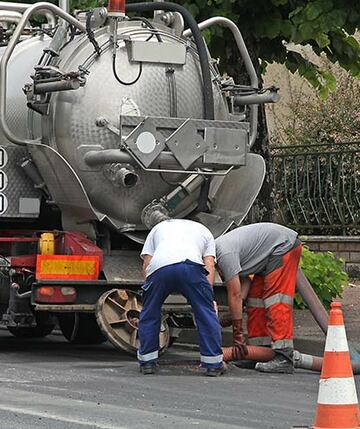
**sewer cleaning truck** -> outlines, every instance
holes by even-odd
[[[69,4],[64,0],[59,5],[43,2],[31,4],[0,1],[0,320],[12,334],[19,337],[39,337],[48,335],[57,325],[67,340],[76,343],[99,343],[108,339],[119,349],[134,353],[138,344],[137,325],[141,304],[142,273],[139,252],[151,225],[165,217],[193,219],[206,225],[215,237],[240,224],[254,202],[264,179],[265,165],[262,157],[250,152],[257,135],[258,104],[277,101],[276,89],[260,90],[256,73],[238,27],[228,18],[214,17],[199,23],[180,5],[168,2],[128,3],[123,0],[110,0],[108,6],[69,14]],[[226,37],[236,45],[249,77],[249,85],[238,85],[232,77],[222,75],[203,38],[202,31],[217,26],[225,27]],[[164,304],[160,343],[163,352],[169,345],[178,330],[192,323],[191,310],[182,296],[173,295]],[[36,25],[32,17],[40,15],[44,23]]]

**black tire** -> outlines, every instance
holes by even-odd
[[[39,338],[44,337],[50,334],[54,328],[55,325],[42,325],[44,326],[24,327],[14,327],[8,326],[7,328],[10,333],[16,337],[21,338]]]
[[[9,332],[16,337],[21,338],[39,338],[44,337],[48,335],[54,330],[55,324],[53,321],[53,317],[48,313],[41,313],[37,312],[35,315],[36,322],[36,326],[15,327],[11,326],[6,326]]]
[[[100,344],[106,341],[106,337],[102,334],[98,325],[94,314],[90,313],[62,313],[58,315],[59,326],[62,333],[68,341],[74,344]]]

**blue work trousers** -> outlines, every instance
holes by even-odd
[[[150,362],[156,362],[158,355],[161,320],[161,309],[164,302],[171,293],[179,293],[186,297],[191,305],[197,324],[202,367],[215,368],[222,366],[221,329],[214,307],[214,300],[213,289],[206,277],[207,272],[203,266],[190,261],[186,261],[159,268],[147,278],[143,287],[143,308],[140,315],[139,328],[140,347],[138,351],[138,358],[140,365]]]

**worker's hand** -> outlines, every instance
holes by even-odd
[[[248,353],[247,347],[245,343],[245,338],[243,334],[242,325],[242,319],[232,320],[233,330],[233,340],[234,346],[238,348],[241,352],[242,356],[244,356],[245,357]]]
[[[248,353],[248,349],[246,344],[245,343],[245,339],[242,333],[241,338],[239,337],[235,340],[234,341],[234,347],[235,347],[240,350],[241,355],[245,360]]]
[[[232,326],[232,318],[230,313],[226,313],[221,316],[219,321],[221,326],[221,327],[225,328],[226,327]]]

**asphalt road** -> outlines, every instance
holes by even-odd
[[[251,428],[290,428],[294,425],[309,425],[313,422],[316,405],[319,375],[300,371],[293,375],[276,375],[260,374],[255,371],[231,367],[225,376],[218,378],[208,378],[203,376],[195,364],[187,364],[183,361],[197,358],[196,353],[179,347],[174,347],[165,354],[158,376],[144,376],[140,374],[135,359],[115,351],[109,344],[97,346],[73,346],[60,336],[52,335],[45,339],[26,341],[14,338],[5,331],[0,331],[1,364],[0,369],[0,429],[31,429],[35,428],[68,429],[92,428],[107,429],[129,429],[167,428],[181,429],[193,427],[210,429]]]

